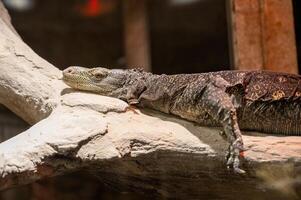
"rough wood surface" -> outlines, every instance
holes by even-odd
[[[147,71],[151,71],[151,61],[149,36],[148,23],[148,19],[147,0],[126,0],[122,2],[123,6],[124,31],[125,58],[127,66],[132,67],[140,67]]]
[[[11,19],[7,11],[4,6],[2,1],[0,1],[0,17],[6,24],[14,33],[15,34],[18,36],[19,36],[17,32],[14,27],[13,27],[11,23]]]
[[[297,53],[296,46],[295,32],[293,11],[292,0],[266,0],[262,2],[263,16],[262,15],[263,20],[262,25],[264,30],[263,33],[263,47],[265,55],[265,62],[264,69],[271,70],[281,71],[291,73],[298,73]]]
[[[57,104],[59,100],[60,90],[65,86],[59,79],[61,76],[61,72],[56,68],[33,52],[10,27],[7,25],[8,21],[4,22],[1,18],[0,23],[0,63],[1,67],[0,74],[0,102],[21,117],[30,124],[33,124],[49,115],[52,110]],[[2,16],[6,18],[7,14]]]
[[[232,44],[229,45],[232,47],[233,55],[233,63],[236,69],[246,70],[251,68],[254,69],[262,69],[263,64],[263,57],[261,45],[261,28],[260,24],[261,18],[259,10],[259,0],[248,0],[247,2],[243,1],[236,0],[229,0],[230,5],[228,10],[230,19],[229,29],[231,29],[230,33],[232,34]]]
[[[278,197],[282,195],[294,198],[300,196],[301,137],[281,137],[264,135],[259,133],[250,133],[244,136],[245,145],[248,149],[245,154],[246,158],[243,167],[249,172],[244,176],[237,176],[225,169],[224,153],[227,145],[218,133],[219,129],[201,127],[181,119],[148,110],[128,110],[126,103],[120,100],[94,94],[78,92],[70,89],[61,80],[61,72],[53,66],[38,56],[0,19],[0,102],[27,121],[34,125],[26,131],[0,144],[0,189],[2,190],[29,183],[42,178],[54,176],[82,169],[90,171],[102,181],[116,189],[122,191],[148,192],[168,197],[187,198],[193,198],[210,197],[218,199],[232,199],[239,195],[247,199],[253,199],[255,193],[258,197]]]
[[[288,0],[229,0],[228,2],[229,27],[232,41],[231,45],[233,53],[233,63],[236,69],[261,69],[286,72],[291,73],[298,73],[294,24],[292,1]]]

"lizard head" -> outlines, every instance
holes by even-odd
[[[109,94],[123,85],[126,79],[126,73],[124,70],[100,68],[101,67],[95,68],[90,68],[92,69],[81,67],[75,66],[71,66],[63,71],[63,81],[69,86],[76,89],[95,92],[104,95]]]

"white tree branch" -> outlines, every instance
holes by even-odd
[[[17,32],[14,28],[11,23],[11,19],[1,0],[0,1],[0,18],[5,22],[8,27],[12,31],[18,36],[19,36]]]

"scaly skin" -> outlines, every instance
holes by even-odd
[[[157,75],[138,70],[123,70],[100,68],[95,68],[91,69],[80,67],[70,67],[63,71],[63,81],[72,88],[94,92],[103,95],[119,98],[131,104],[135,104],[140,107],[146,107],[170,114],[176,115],[187,120],[192,121],[205,126],[222,126],[225,134],[230,144],[227,160],[228,167],[232,167],[235,172],[244,174],[244,170],[239,168],[239,154],[244,150],[242,138],[240,129],[245,130],[252,130],[275,134],[290,135],[301,135],[301,77],[296,75],[263,71],[226,71],[195,74],[161,75]]]

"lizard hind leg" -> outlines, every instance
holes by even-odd
[[[220,123],[223,127],[225,135],[227,139],[230,144],[228,151],[227,160],[227,167],[232,168],[235,173],[242,174],[246,172],[240,168],[240,153],[244,150],[242,137],[241,132],[238,125],[237,115],[236,110],[233,104],[230,96],[225,92],[224,88],[211,83],[209,83],[204,90],[204,91],[198,102],[201,109],[205,109],[208,114],[215,120]]]

